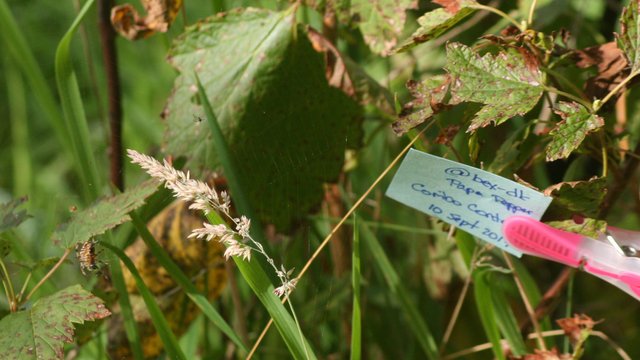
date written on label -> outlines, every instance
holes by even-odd
[[[540,218],[552,199],[536,191],[510,180],[473,167],[411,149],[406,156],[387,190],[387,196],[430,215],[438,218],[503,249],[519,257],[520,252],[509,246],[502,236],[502,224],[508,216],[519,215],[529,216],[536,219]]]

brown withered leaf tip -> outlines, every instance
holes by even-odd
[[[609,42],[604,44],[583,49],[576,51],[576,65],[581,68],[586,68],[597,65],[597,74],[587,80],[585,87],[585,91],[590,98],[602,98],[621,82],[628,74],[628,63],[622,51],[617,46],[615,42]]]
[[[308,28],[307,35],[314,49],[318,52],[325,54],[326,64],[325,74],[330,86],[340,89],[349,96],[354,96],[356,93],[352,78],[348,72],[343,58],[337,48],[327,39],[323,35],[311,28]]]
[[[556,320],[557,324],[562,328],[572,344],[575,344],[584,339],[586,335],[592,331],[595,325],[602,321],[594,321],[588,316],[584,314],[576,314],[571,318],[565,318]]]
[[[135,40],[145,38],[157,32],[166,32],[174,21],[182,5],[182,0],[141,0],[144,8],[147,14],[145,17],[141,17],[133,6],[129,4],[125,4],[113,7],[111,13],[111,22],[115,30],[124,37],[130,40]]]
[[[460,9],[460,0],[433,0],[433,2],[445,8],[446,11],[453,14],[457,13]]]

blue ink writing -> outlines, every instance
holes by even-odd
[[[515,214],[519,212],[531,215],[532,211],[523,207],[514,204],[510,202],[504,198],[498,195],[492,194],[494,195],[491,195],[495,202],[500,204],[504,206],[505,207],[507,211],[512,212],[510,213]]]
[[[462,203],[446,193],[445,191],[440,190],[433,192],[429,191],[424,184],[415,183],[411,185],[412,189],[421,193],[426,196],[429,196],[435,198],[440,198],[446,202],[453,205],[461,207]]]
[[[505,221],[500,217],[499,213],[486,211],[484,210],[479,208],[477,204],[472,203],[467,206],[469,210],[480,216],[488,219],[495,223],[501,224]]]
[[[463,183],[460,181],[456,179],[446,178],[446,179],[449,183],[450,186],[455,188],[464,192],[468,195],[474,194],[482,197],[483,195],[481,192],[474,189],[470,187],[468,187]]]

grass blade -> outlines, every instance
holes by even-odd
[[[410,327],[428,359],[438,359],[438,349],[434,338],[429,328],[411,299],[408,292],[402,284],[400,278],[391,264],[389,259],[368,226],[360,222],[360,234],[365,245],[373,255],[376,264],[383,275],[391,292],[399,301],[402,305],[401,309],[404,311],[408,323]]]
[[[497,359],[502,360],[506,360],[502,350],[501,341],[501,334],[496,319],[492,298],[492,291],[488,280],[489,270],[483,270],[478,270],[473,274],[474,282],[474,294],[476,303],[483,327],[484,327],[486,336],[492,345],[493,352]]]
[[[48,85],[46,79],[18,25],[17,24],[5,0],[0,0],[0,37],[3,41],[5,46],[3,48],[10,56],[12,60],[21,70],[29,84],[31,93],[38,102],[49,119],[60,144],[66,152],[70,155],[72,154],[71,144],[68,137],[63,118],[54,95]]]
[[[159,245],[140,218],[135,212],[130,214],[133,223],[144,242],[158,261],[160,265],[166,269],[168,273],[185,292],[190,299],[201,309],[206,317],[226,335],[243,351],[248,351],[245,344],[243,344],[239,337],[210,303],[206,296],[200,293],[188,277],[168,255],[164,249]]]
[[[56,81],[65,119],[66,127],[72,147],[72,152],[83,186],[85,201],[90,202],[96,199],[100,193],[101,187],[93,151],[90,145],[90,137],[82,99],[70,56],[70,48],[71,42],[80,24],[96,0],[88,0],[84,5],[67,32],[63,37],[57,47],[55,59],[55,65]]]
[[[360,299],[361,274],[360,269],[360,256],[359,223],[357,215],[354,212],[353,221],[353,229],[352,272],[353,302],[352,316],[351,343],[350,350],[351,348],[350,360],[361,360],[361,322]]]
[[[270,315],[274,323],[291,354],[296,359],[317,359],[306,339],[301,336],[298,326],[284,306],[281,300],[273,293],[274,287],[270,280],[258,262],[254,260],[248,262],[233,256],[233,259],[244,278]],[[207,215],[208,219],[211,224],[224,224],[223,219],[216,213],[212,212]]]
[[[144,301],[153,323],[161,339],[168,357],[172,359],[186,359],[186,358],[179,346],[178,342],[161,310],[152,294],[146,286],[136,269],[134,264],[126,255],[123,251],[108,243],[104,242],[101,245],[108,249],[120,259],[131,273],[136,283],[136,285]]]
[[[503,290],[499,287],[495,287],[491,294],[494,312],[496,321],[500,330],[509,344],[513,354],[517,357],[522,356],[528,353],[526,345],[519,330],[518,324],[509,302],[508,302]]]

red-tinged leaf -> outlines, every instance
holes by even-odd
[[[442,1],[441,5],[446,6],[446,8],[440,8],[426,13],[418,19],[419,28],[406,40],[399,45],[393,52],[397,53],[406,51],[414,47],[419,44],[423,43],[440,36],[476,10],[470,6],[478,4],[474,1],[470,0],[462,0],[460,1]]]
[[[582,214],[586,216],[592,217],[596,216],[603,201],[606,191],[606,178],[598,178],[594,177],[586,181],[563,182],[551,186],[543,191],[544,195],[555,197],[545,215],[545,218],[558,219],[565,219],[569,218],[574,214]]]
[[[445,75],[437,75],[420,82],[409,80],[407,83],[407,88],[414,99],[404,105],[398,120],[393,123],[392,127],[395,133],[399,136],[404,134],[413,128],[423,123],[447,106],[443,101],[448,92],[450,80],[449,76]]]
[[[5,360],[24,359],[64,359],[63,343],[73,343],[74,329],[74,324],[81,324],[87,321],[93,321],[107,317],[112,313],[105,307],[103,301],[85,290],[79,285],[74,285],[54,294],[40,299],[28,310],[13,313],[0,320],[0,358]]]
[[[476,115],[467,131],[472,132],[493,122],[497,125],[517,115],[524,115],[536,105],[543,92],[542,84],[542,74],[533,57],[524,50],[501,52],[495,56],[488,54],[481,56],[465,45],[458,43],[449,43],[447,47],[447,63],[446,68],[452,77],[452,82],[451,90],[454,101],[467,101],[486,104]]]
[[[583,49],[576,51],[577,59],[576,65],[581,68],[586,68],[597,65],[597,74],[587,79],[585,86],[585,91],[589,98],[602,98],[620,83],[628,74],[628,63],[622,51],[617,46],[615,42],[609,42],[604,44]]]
[[[0,204],[0,232],[2,232],[18,226],[24,221],[30,217],[24,210],[16,211],[17,208],[25,202],[28,198],[24,197],[23,198],[15,199],[7,203]]]
[[[154,180],[149,180],[131,188],[124,193],[100,200],[92,206],[84,210],[75,213],[71,221],[63,225],[54,233],[52,237],[55,243],[65,248],[73,248],[77,243],[89,241],[92,237],[103,234],[104,232],[130,220],[128,213],[136,209],[144,204],[144,200],[155,192],[158,186],[158,182]]]
[[[631,67],[632,73],[636,73],[640,68],[640,33],[637,31],[640,26],[640,18],[638,14],[639,8],[640,0],[631,0],[627,6],[623,9],[620,21],[620,34],[616,34],[616,38],[618,46],[624,53]]]
[[[604,120],[599,116],[591,113],[583,106],[574,102],[559,102],[554,112],[559,115],[562,119],[549,134],[553,138],[546,148],[546,161],[552,161],[568,157],[574,150],[578,148],[588,134],[604,126]]]
[[[450,144],[453,139],[458,133],[460,129],[460,126],[456,125],[451,125],[442,129],[438,135],[436,139],[436,143],[445,145]]]
[[[406,18],[406,10],[417,8],[417,0],[351,0],[351,9],[354,14],[358,14],[360,19],[359,28],[363,35],[364,40],[372,51],[383,56],[387,56],[391,54],[391,50],[396,46],[398,37],[403,30]]]
[[[570,318],[565,318],[556,320],[557,324],[562,328],[572,344],[575,345],[579,343],[584,342],[590,335],[592,331],[594,326],[599,322],[592,320],[589,316],[582,314],[577,314]]]
[[[547,224],[555,228],[566,231],[580,234],[589,237],[594,238],[598,238],[602,234],[606,232],[607,222],[603,220],[599,220],[590,218],[583,218],[581,223],[577,223],[572,219],[560,221],[555,221],[547,222]]]

